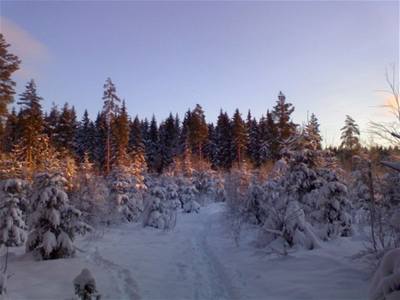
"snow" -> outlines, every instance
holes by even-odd
[[[400,248],[396,248],[386,253],[377,269],[371,282],[370,293],[370,300],[393,300],[400,299]]]
[[[275,254],[267,254],[265,249],[257,249],[253,243],[256,233],[255,227],[248,226],[243,230],[239,246],[233,241],[226,217],[226,203],[213,203],[201,208],[198,214],[179,213],[176,226],[173,230],[163,231],[150,227],[144,227],[136,223],[128,223],[104,229],[104,234],[92,233],[76,240],[77,251],[74,258],[43,261],[36,261],[31,254],[23,254],[23,248],[11,248],[8,273],[13,275],[7,286],[8,296],[12,299],[70,299],[74,296],[73,281],[83,268],[89,269],[96,281],[96,287],[103,299],[149,299],[153,300],[182,299],[236,299],[297,300],[305,299],[332,300],[367,300],[368,276],[358,263],[350,258],[363,248],[363,242],[350,237],[342,237],[325,243],[319,248],[311,251],[301,250],[283,257]]]

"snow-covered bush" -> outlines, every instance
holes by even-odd
[[[114,169],[109,178],[111,194],[110,193],[111,200],[114,206],[113,209],[114,213],[118,219],[118,215],[129,222],[136,221],[143,210],[143,195],[141,191],[136,188],[135,178],[131,175],[130,176],[129,170],[121,166]]]
[[[370,284],[369,297],[370,300],[396,300],[400,299],[400,248],[397,248],[387,252],[382,259],[380,263],[378,268],[375,273]]]
[[[27,182],[17,179],[8,179],[1,182],[0,183],[0,246],[5,245],[6,247],[15,246],[21,246],[26,240],[26,233],[27,227],[25,221],[25,216],[20,207],[26,207],[25,191],[27,186]]]
[[[7,294],[7,277],[8,277],[7,273],[0,272],[0,300],[6,300]]]
[[[236,223],[240,223],[239,219],[262,226],[258,243],[265,246],[280,240],[284,247],[295,247],[299,246],[308,249],[313,249],[319,246],[320,240],[326,240],[341,236],[349,236],[352,232],[352,224],[350,214],[350,206],[346,185],[339,178],[336,171],[332,166],[332,157],[328,153],[308,146],[303,139],[299,138],[291,145],[284,149],[282,159],[276,162],[267,180],[263,182],[260,175],[253,174],[249,184],[243,186],[244,178],[249,178],[249,173],[242,170],[232,178],[232,174],[225,181],[226,198],[231,211],[236,212],[234,219]]]
[[[77,295],[77,299],[84,300],[100,300],[101,296],[97,291],[95,279],[89,270],[85,268],[81,272],[73,281],[75,292],[76,297]]]
[[[28,252],[33,251],[43,259],[53,259],[72,256],[75,251],[73,241],[76,233],[84,234],[86,231],[91,230],[89,226],[80,220],[81,212],[72,206],[69,202],[69,198],[65,191],[66,179],[59,174],[53,174],[44,173],[36,175],[34,183],[33,192],[31,202],[32,206],[31,208],[32,212],[28,220],[31,231],[29,233],[26,248]]]
[[[285,252],[287,248],[291,248],[295,246],[299,246],[310,250],[319,247],[319,240],[312,226],[306,219],[304,211],[295,196],[289,192],[283,181],[278,180],[276,181],[273,180],[268,182],[265,188],[264,201],[260,204],[263,211],[263,216],[264,220],[259,238],[259,245],[264,246],[269,245],[276,240],[280,240]]]
[[[194,185],[190,184],[186,184],[188,185],[182,185],[179,190],[179,198],[182,204],[183,211],[187,213],[195,212],[198,213],[200,209],[200,204],[196,201],[198,198],[198,193],[199,193],[197,189]]]
[[[97,226],[105,223],[110,220],[110,212],[109,203],[110,191],[104,178],[100,176],[96,176],[92,174],[87,176],[81,173],[76,177],[79,178],[79,184],[71,195],[71,202],[75,207],[81,211],[83,220],[92,226]]]
[[[176,224],[176,211],[177,207],[175,202],[167,200],[167,192],[165,188],[158,186],[150,188],[150,194],[147,195],[145,202],[146,203],[143,215],[143,226],[149,226],[154,227],[160,229],[172,229]]]

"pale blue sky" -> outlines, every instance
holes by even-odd
[[[376,91],[386,88],[384,73],[390,64],[399,62],[399,1],[341,2],[314,1],[278,2],[187,2],[79,1],[69,2],[1,1],[1,30],[23,61],[22,69],[16,76],[18,93],[32,76],[37,82],[39,93],[44,97],[46,109],[54,102],[60,105],[66,101],[76,106],[80,115],[86,107],[93,119],[102,105],[102,86],[108,75],[115,82],[119,95],[126,100],[130,114],[148,118],[154,113],[158,119],[164,118],[172,111],[181,115],[197,102],[204,106],[208,121],[214,121],[221,107],[231,114],[237,106],[245,116],[249,108],[257,118],[273,106],[280,89],[296,107],[294,118],[299,123],[307,119],[307,111],[316,113],[322,125],[322,132],[328,144],[337,141],[346,113],[352,115],[365,131],[367,121],[387,117],[377,106],[383,103],[385,95]]]

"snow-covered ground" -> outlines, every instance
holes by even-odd
[[[9,271],[12,275],[7,286],[10,299],[71,299],[73,295],[73,280],[86,266],[93,274],[103,299],[245,299],[288,300],[314,299],[323,300],[367,300],[368,274],[350,257],[362,249],[362,243],[353,238],[343,238],[324,244],[322,248],[311,251],[298,251],[286,257],[267,255],[262,251],[255,248],[250,242],[254,236],[254,231],[244,230],[239,247],[235,245],[227,227],[224,215],[225,207],[223,203],[215,203],[202,208],[199,214],[179,214],[176,228],[171,231],[162,231],[151,228],[143,228],[138,224],[128,224],[108,229],[102,234],[90,235],[78,241],[79,250],[76,258],[36,262],[20,248],[14,250],[10,257]]]

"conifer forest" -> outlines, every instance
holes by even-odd
[[[58,89],[40,76],[23,77],[33,54],[41,47],[35,45],[20,48],[9,19],[25,15],[30,8],[35,15],[40,7],[47,7],[49,18],[33,22],[56,22],[73,7],[108,7],[111,17],[104,17],[103,22],[125,24],[125,13],[115,7],[152,7],[146,27],[140,27],[133,18],[128,21],[140,31],[161,32],[162,11],[177,15],[168,19],[174,26],[168,38],[179,47],[198,45],[195,40],[183,34],[189,32],[202,39],[202,34],[218,35],[225,21],[215,20],[213,14],[235,17],[234,5],[247,5],[258,19],[256,7],[274,7],[274,2],[231,3],[227,2],[95,2],[19,2],[5,1],[0,7],[0,181],[0,300],[23,299],[132,299],[167,300],[171,299],[338,300],[400,300],[400,111],[398,62],[388,62],[377,72],[386,86],[375,86],[384,90],[390,102],[377,109],[385,112],[385,119],[370,119],[367,124],[348,101],[340,113],[332,108],[335,127],[328,133],[339,138],[331,142],[322,128],[331,128],[325,114],[320,119],[318,99],[312,104],[297,101],[297,91],[290,80],[281,85],[267,84],[274,97],[253,108],[242,102],[233,110],[229,99],[221,99],[219,111],[209,111],[203,107],[214,107],[209,102],[194,104],[178,104],[184,113],[170,110],[169,100],[162,104],[166,117],[154,112],[140,113],[147,104],[131,98],[119,84],[125,65],[100,71],[102,60],[89,72],[102,74],[111,70],[100,85],[89,78],[62,83],[87,98],[85,89],[97,91],[98,99],[63,102],[45,97]],[[129,43],[113,44],[119,37],[116,31],[107,44],[106,36],[95,46],[116,50],[103,60],[117,60],[119,52],[142,52],[140,36],[132,49]],[[76,16],[77,22],[99,38],[101,30],[87,25],[96,12]],[[208,21],[198,19],[209,5],[208,14],[216,32],[199,28]],[[244,28],[251,25],[242,22],[234,31],[245,39],[251,36]],[[155,64],[159,62],[158,49],[145,47]],[[189,48],[201,62],[208,48],[201,49]],[[306,5],[323,6],[323,2],[290,4],[285,2],[290,12],[290,5],[300,5],[299,14]],[[163,85],[161,78],[154,75],[154,86],[148,87],[150,93]],[[60,35],[51,38],[58,41],[72,41],[60,28]],[[375,3],[376,11],[390,5],[400,8],[397,1],[384,4]],[[216,79],[214,87],[217,94],[223,89],[224,79]],[[235,47],[227,41],[224,55],[231,57]],[[176,61],[171,51],[169,68],[177,70],[186,66],[173,66]],[[78,61],[76,65],[64,66],[86,74]],[[369,110],[370,105],[360,102],[357,111]],[[187,72],[188,82],[199,80],[194,73]],[[279,33],[285,26],[260,31]],[[85,54],[84,61],[97,54],[97,49]],[[350,4],[338,2],[334,6],[350,7],[348,13],[352,15]],[[67,54],[78,60],[82,54],[78,51]],[[296,114],[299,108],[307,107],[307,114]],[[68,8],[64,12],[52,10],[52,6]],[[150,75],[139,68],[143,78]],[[182,41],[176,40],[173,34],[181,35]],[[294,16],[288,24],[297,24]],[[301,85],[308,85],[306,75]],[[369,91],[376,87],[362,86]]]

